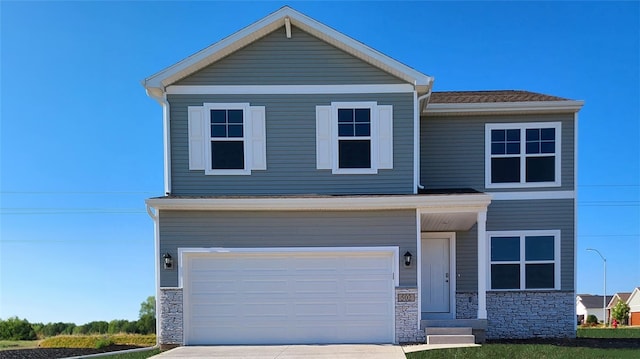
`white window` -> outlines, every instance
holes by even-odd
[[[485,187],[491,188],[544,187],[561,186],[561,122],[546,122],[544,123],[498,124],[486,124],[485,131],[485,152],[486,156],[485,169]]]
[[[202,106],[189,106],[188,111],[189,153],[189,170],[203,170],[208,175],[248,175],[253,170],[266,170],[265,112],[265,108],[261,106],[251,106],[247,103],[206,103]]]
[[[393,109],[391,105],[379,105],[375,102],[334,102],[329,106],[316,106],[316,145],[317,169],[331,169],[333,174],[375,174],[380,169],[393,169]]]
[[[550,230],[549,231],[487,232],[488,239],[489,269],[488,281],[490,290],[531,290],[560,289],[560,230]]]

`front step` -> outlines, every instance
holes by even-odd
[[[475,337],[472,333],[472,328],[468,327],[425,327],[426,340],[426,344],[475,344]]]

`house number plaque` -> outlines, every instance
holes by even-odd
[[[397,301],[400,302],[415,302],[415,294],[413,293],[399,293],[397,296]]]

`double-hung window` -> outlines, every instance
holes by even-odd
[[[560,289],[560,231],[556,230],[549,231],[501,232],[488,232],[489,258],[490,270],[489,281],[491,290],[523,290],[546,289]]]
[[[206,103],[201,106],[188,106],[189,157],[189,170],[204,170],[205,175],[248,175],[253,170],[266,170],[266,164],[265,110],[264,106],[251,106],[247,103]]]
[[[485,137],[486,163],[486,180],[486,188],[544,187],[549,186],[560,186],[561,164],[560,154],[561,150],[561,125],[558,121],[548,123],[496,124],[487,124]]]
[[[393,107],[389,105],[379,105],[375,102],[332,102],[330,106],[316,106],[316,145],[317,169],[331,169],[333,174],[375,174],[381,169],[393,169]]]

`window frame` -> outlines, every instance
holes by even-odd
[[[491,123],[485,124],[485,188],[526,188],[557,187],[561,187],[562,167],[562,156],[561,154],[562,142],[561,122],[530,122],[526,123]],[[553,181],[537,182],[527,182],[526,177],[527,165],[526,167],[527,158],[538,157],[547,157],[552,153],[536,154],[526,154],[526,130],[531,129],[546,129],[552,127],[555,131],[555,136],[554,167],[555,175]],[[492,155],[492,140],[491,136],[493,130],[520,130],[520,154]],[[520,182],[496,183],[492,183],[492,158],[513,158],[518,156],[520,165]]]
[[[486,275],[487,285],[487,290],[492,291],[534,291],[557,290],[561,289],[561,230],[526,230],[524,231],[487,231],[487,253],[487,271]],[[491,279],[492,264],[519,264],[519,272],[520,288],[494,289]],[[554,264],[554,288],[526,288],[526,264]],[[520,257],[518,261],[493,261],[491,257],[491,243],[493,238],[498,238],[501,237],[519,237],[520,242],[519,255]],[[526,260],[526,237],[540,237],[543,236],[554,237],[554,260]]]
[[[377,151],[378,147],[377,138],[378,128],[377,109],[378,105],[377,102],[331,102],[331,124],[333,136],[332,137],[332,174],[376,174],[378,171],[378,164]],[[370,167],[366,168],[339,168],[339,159],[340,158],[339,147],[340,141],[347,141],[349,140],[366,140],[370,141]],[[338,124],[338,109],[369,109],[370,117],[370,129],[369,136],[340,136]]]
[[[205,147],[205,175],[251,175],[251,160],[250,156],[251,150],[251,129],[247,120],[249,115],[250,103],[206,103],[203,105],[204,111],[204,116],[205,126],[203,126]],[[244,167],[241,169],[216,169],[212,168],[212,163],[211,152],[212,142],[223,141],[220,138],[215,138],[211,136],[211,110],[242,110],[243,116],[242,122],[243,130],[243,137],[228,137],[223,140],[226,141],[243,141],[243,149]]]

